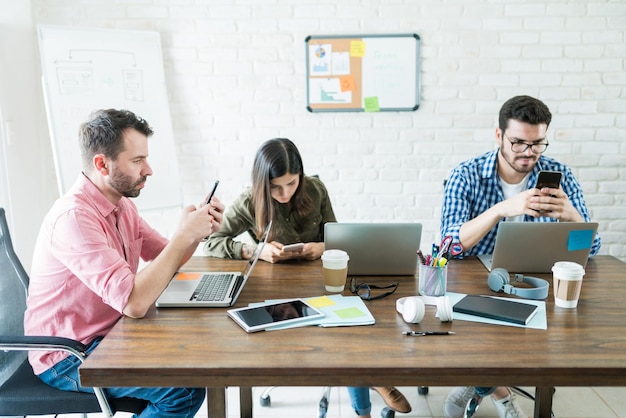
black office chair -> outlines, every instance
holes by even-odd
[[[0,207],[0,416],[16,416],[82,413],[102,413],[111,418],[116,411],[139,413],[146,407],[147,401],[128,398],[107,400],[101,388],[94,388],[95,394],[58,390],[42,382],[34,373],[27,359],[27,352],[35,350],[42,351],[50,351],[63,350],[84,361],[86,346],[72,339],[43,336],[24,336],[23,323],[29,278],[13,248],[9,232],[4,209]]]

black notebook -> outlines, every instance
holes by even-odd
[[[538,306],[515,301],[495,298],[487,296],[467,295],[453,306],[453,311],[461,313],[479,316],[487,318],[525,325],[534,317],[538,310]]]

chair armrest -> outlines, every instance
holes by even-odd
[[[76,357],[82,362],[87,358],[86,354],[87,346],[75,340],[62,337],[38,336],[12,336],[2,335],[0,338],[0,351],[62,351],[67,352]],[[97,387],[93,387],[94,392],[103,413],[105,417],[113,417],[113,413],[104,393],[102,389]]]
[[[8,336],[4,335],[0,337],[0,350],[9,351],[62,351],[69,352],[83,361],[86,357],[87,346],[75,340],[62,337],[36,336]]]

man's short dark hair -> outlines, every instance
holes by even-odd
[[[95,111],[90,114],[89,119],[80,126],[79,131],[79,141],[84,170],[89,170],[91,166],[91,162],[94,156],[98,154],[103,154],[109,158],[115,160],[124,149],[123,134],[126,129],[134,129],[148,137],[153,134],[153,130],[145,120],[139,117],[132,112],[127,110],[105,109]]]
[[[514,97],[505,102],[501,108],[499,115],[499,128],[504,132],[508,126],[508,121],[511,119],[526,123],[533,125],[545,124],[549,126],[552,116],[550,111],[546,105],[541,101],[532,97],[523,95]]]

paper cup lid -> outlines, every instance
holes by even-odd
[[[578,276],[579,275],[581,276],[585,274],[584,268],[579,264],[574,262],[564,261],[559,261],[561,262],[556,262],[552,268],[553,273],[557,273],[562,274]]]
[[[340,261],[349,260],[349,256],[348,256],[347,252],[346,252],[342,250],[338,250],[332,249],[334,250],[328,250],[324,251],[321,257],[322,261]]]

